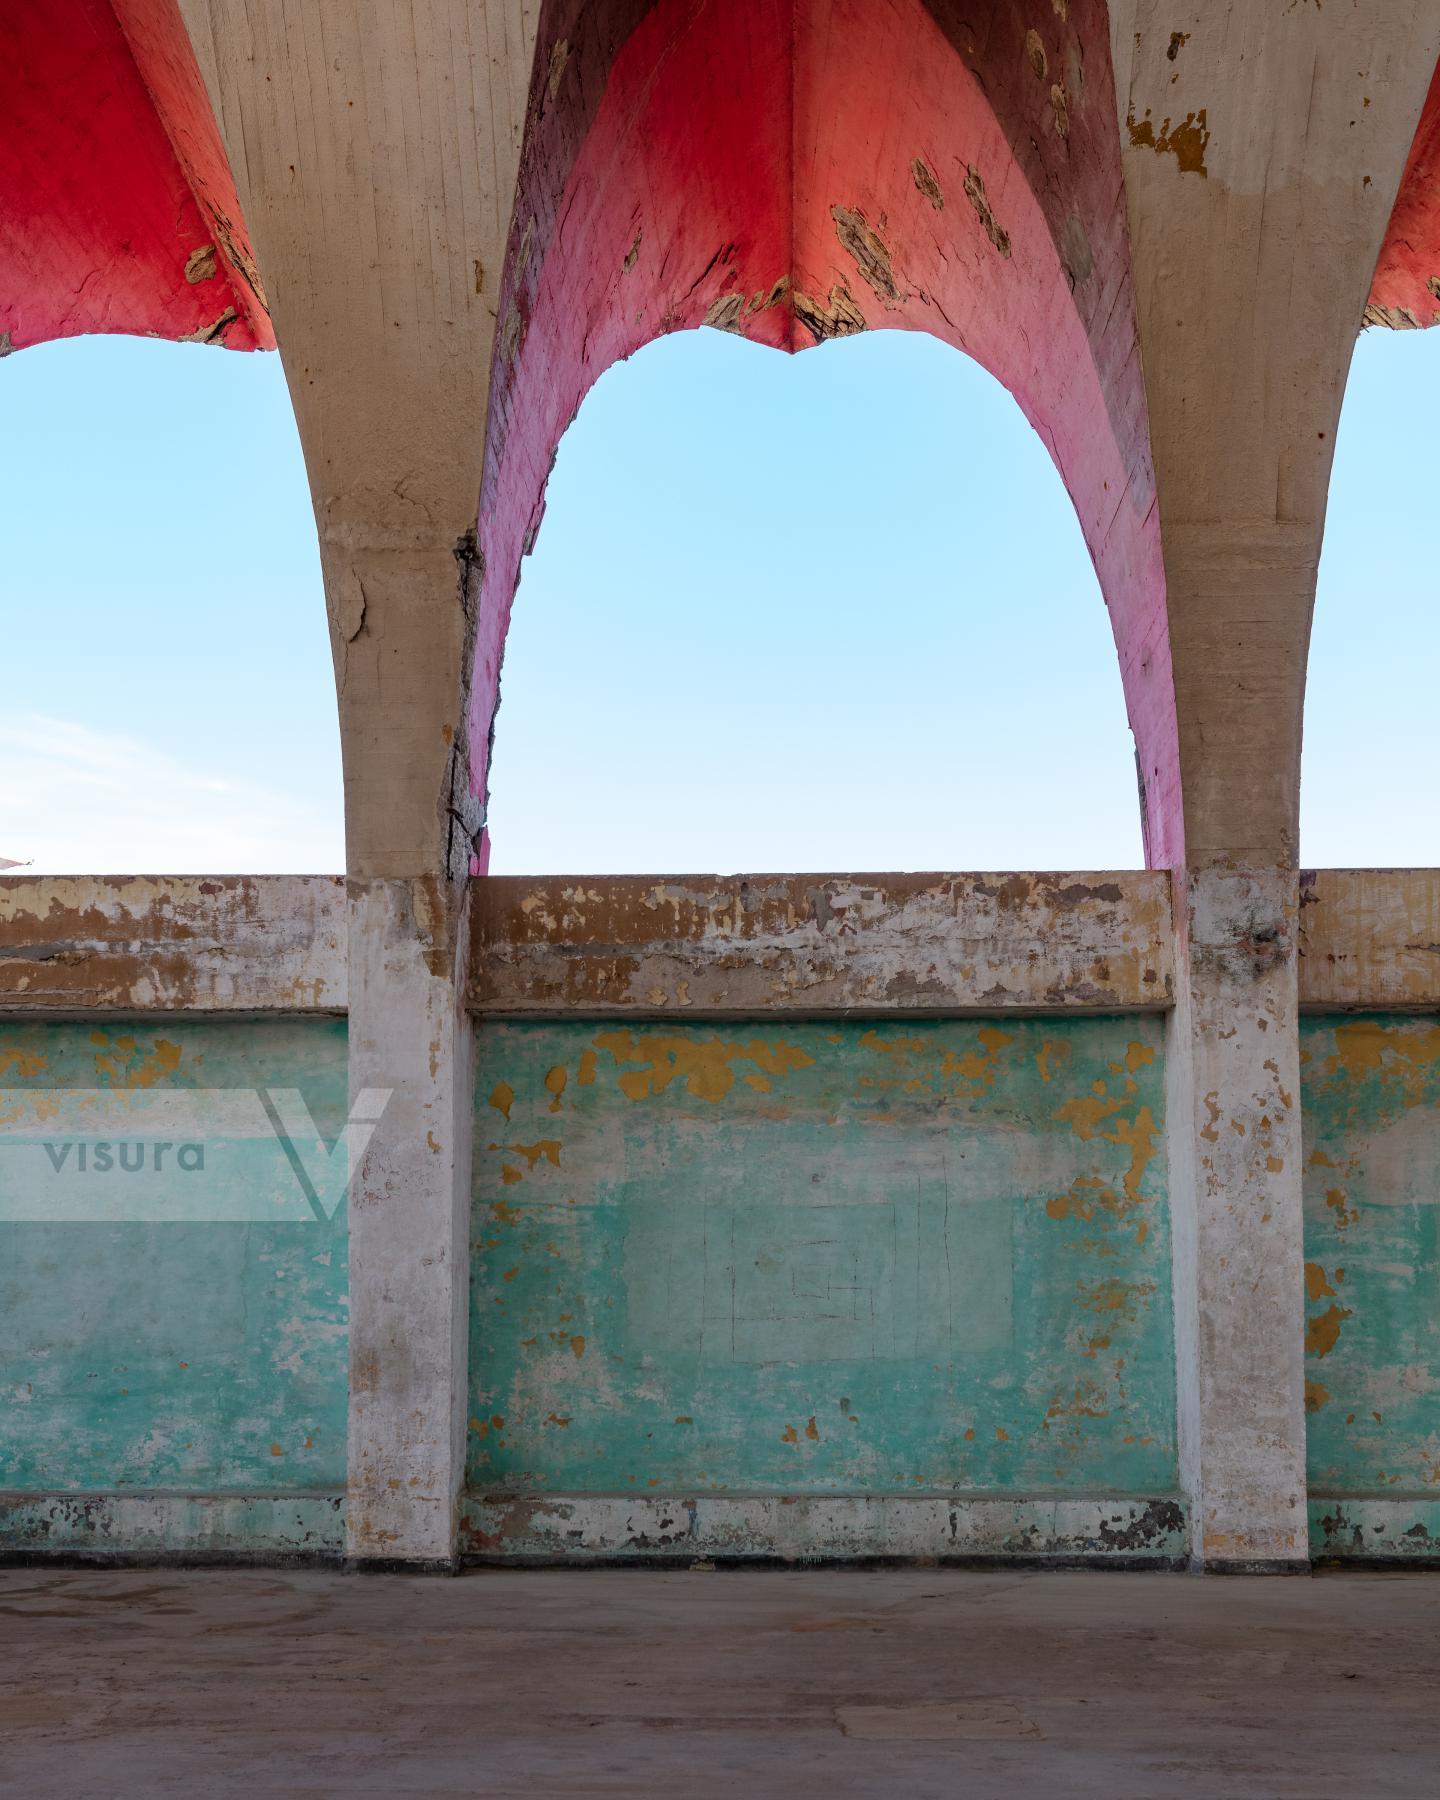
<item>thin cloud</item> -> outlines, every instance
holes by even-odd
[[[0,841],[37,873],[266,873],[335,871],[344,867],[343,822],[293,797],[189,763],[144,740],[37,713],[21,713],[0,721]]]

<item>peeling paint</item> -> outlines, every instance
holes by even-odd
[[[1162,1154],[1122,1126],[1162,1117],[1161,1033],[1155,1020],[907,1021],[902,1031],[786,1022],[784,1029],[613,1031],[592,1022],[482,1024],[478,1040],[477,1105],[501,1081],[515,1094],[511,1118],[520,1140],[546,1126],[558,1067],[567,1071],[563,1152],[534,1158],[517,1184],[498,1174],[516,1147],[476,1158],[470,1414],[505,1417],[505,1432],[471,1429],[468,1481],[479,1518],[499,1491],[535,1506],[599,1517],[625,1488],[653,1486],[670,1495],[773,1494],[789,1515],[797,1492],[877,1496],[981,1489],[1168,1493],[1175,1482],[1167,1223]],[[473,1541],[487,1556],[536,1550],[536,1512],[527,1509],[512,1529],[483,1528]],[[1087,1137],[1059,1115],[1100,1083],[1121,1102]],[[691,1531],[677,1499],[640,1533],[652,1550]],[[594,1080],[582,1085],[575,1071],[598,1051]]]
[[[1208,169],[1205,160],[1210,141],[1206,109],[1200,108],[1174,124],[1169,117],[1164,118],[1157,133],[1149,108],[1138,121],[1132,111],[1126,121],[1131,147],[1152,149],[1157,154],[1174,154],[1180,173],[1196,173],[1208,178]]]

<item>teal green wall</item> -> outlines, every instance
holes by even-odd
[[[469,1473],[471,1489],[549,1493],[1041,1493],[1168,1494],[1176,1487],[1173,1356],[1163,1128],[1162,1020],[1099,1017],[884,1025],[759,1023],[715,1027],[489,1024],[478,1032]]]
[[[1440,1022],[1423,1016],[1313,1016],[1302,1021],[1302,1098],[1305,1139],[1306,1353],[1309,1475],[1315,1549],[1424,1554],[1440,1546],[1432,1520],[1440,1489]],[[1329,1504],[1337,1497],[1395,1501],[1382,1510]]]
[[[91,1185],[99,1218],[15,1219],[45,1210],[51,1178],[41,1145],[16,1142],[17,1127],[50,1105],[57,1134],[75,1120],[48,1090],[122,1089],[135,1096],[137,1141],[149,1134],[143,1110],[157,1096],[194,1090],[299,1089],[323,1134],[337,1134],[345,1119],[346,1047],[344,1021],[199,1023],[0,1025],[0,1088],[13,1096],[0,1123],[0,1489],[86,1491],[150,1488],[246,1493],[343,1487],[345,1478],[347,1241],[345,1209],[326,1219],[313,1211],[275,1143],[210,1145],[206,1169],[168,1186],[142,1171]],[[88,1191],[72,1179],[64,1205]],[[161,1214],[142,1221],[123,1216],[137,1211]]]

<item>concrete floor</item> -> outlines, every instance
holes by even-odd
[[[0,1792],[7,1796],[417,1795],[977,1796],[1178,1796],[1380,1800],[1439,1792],[1440,1580],[1394,1573],[1262,1580],[1108,1573],[907,1571],[496,1571],[445,1579],[257,1571],[133,1572],[0,1570]]]

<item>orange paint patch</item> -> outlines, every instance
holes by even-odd
[[[1333,1304],[1324,1313],[1306,1322],[1305,1354],[1321,1359],[1331,1353],[1338,1341],[1343,1323],[1354,1314],[1352,1309],[1342,1309]]]
[[[1334,1297],[1336,1290],[1329,1284],[1322,1265],[1308,1261],[1304,1266],[1304,1276],[1307,1298],[1312,1302],[1325,1297]]]
[[[508,1123],[515,1096],[514,1092],[508,1083],[501,1081],[491,1090],[488,1104],[503,1114]]]

